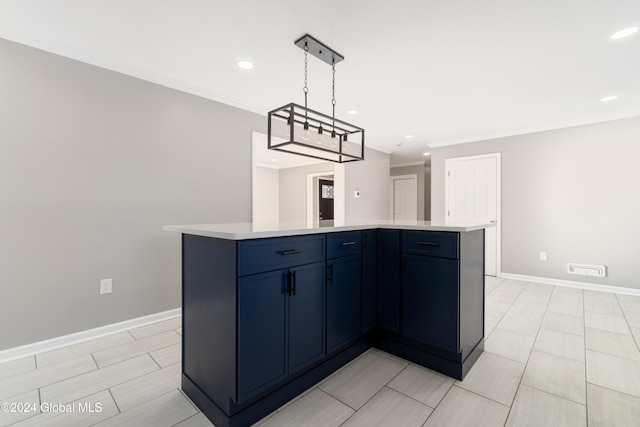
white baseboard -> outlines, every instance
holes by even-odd
[[[146,325],[181,316],[182,311],[181,307],[171,310],[107,325],[100,327],[58,337],[0,351],[0,363],[6,362],[17,359],[53,350],[62,347],[82,342]]]
[[[507,273],[500,273],[498,277],[507,279],[511,279],[530,282],[562,286],[597,291],[636,296],[640,296],[640,289],[636,289],[630,288],[605,285],[565,280],[523,275]]]

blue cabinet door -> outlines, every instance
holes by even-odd
[[[377,282],[376,267],[377,243],[376,234],[376,230],[367,230],[362,232],[362,334],[372,330],[376,327],[376,286]]]
[[[288,298],[289,306],[288,332],[289,342],[289,374],[293,373],[322,358],[325,353],[325,285],[325,263],[321,262],[291,269],[294,290]]]
[[[400,230],[378,230],[377,235],[377,314],[378,327],[396,333],[400,332]]]
[[[455,352],[459,351],[458,317],[459,275],[459,264],[458,260],[406,254],[403,257],[403,270],[402,293],[403,297],[402,324],[402,335],[432,345]]]
[[[287,375],[286,354],[287,295],[286,291],[287,281],[287,270],[279,270],[272,272],[243,277],[238,280],[238,400],[241,402],[267,388],[281,380]],[[220,345],[230,345],[230,343],[220,343]]]
[[[329,260],[327,266],[327,354],[338,349],[356,339],[360,336],[361,326],[361,261],[360,254]]]
[[[321,262],[308,265],[242,277],[238,281],[238,400],[242,402],[281,381],[289,375],[323,358],[325,351],[325,262]]]

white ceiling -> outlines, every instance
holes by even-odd
[[[9,39],[264,114],[289,102],[303,103],[303,52],[292,43],[307,32],[347,58],[336,66],[337,117],[365,128],[367,144],[392,153],[392,164],[419,161],[430,147],[640,115],[640,33],[623,40],[609,39],[614,31],[640,23],[640,0],[445,0],[438,1],[414,0],[376,1],[368,0],[235,0],[0,0],[0,37]],[[310,56],[309,107],[330,114],[331,67]],[[235,63],[241,59],[251,60],[256,66],[250,71],[240,70]],[[598,101],[607,95],[619,95],[617,100],[606,103]],[[354,108],[359,115],[345,115]]]

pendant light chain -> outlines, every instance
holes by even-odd
[[[333,124],[332,122],[333,128],[334,133],[335,131],[335,108],[336,104],[335,93],[335,58],[332,62],[332,107],[333,113],[332,111],[332,116]]]
[[[308,84],[308,54],[309,48],[307,44],[308,43],[305,43],[304,50],[304,87],[303,89],[305,101],[305,122],[307,118],[307,106]]]

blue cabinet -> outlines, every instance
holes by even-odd
[[[238,346],[238,380],[237,401],[242,402],[278,383],[312,363],[325,356],[325,235],[312,235],[247,241],[238,243]]]
[[[288,330],[288,355],[289,376],[301,370],[324,357],[325,353],[325,263],[322,262],[290,269],[289,280],[294,288],[287,292],[292,294],[286,298],[289,305]]]
[[[378,327],[388,331],[397,333],[400,332],[400,230],[378,230],[377,235],[378,240],[377,245],[378,250],[377,257],[377,313]]]
[[[337,258],[327,261],[327,353],[331,353],[359,338],[361,330],[361,264],[360,255],[352,255],[345,257]]]
[[[393,281],[396,272],[387,271],[386,282],[380,283],[385,273],[378,270],[379,327],[381,335],[375,346],[458,379],[462,379],[481,354],[484,347],[484,231],[480,230],[462,233],[403,230],[398,238],[382,230],[378,234],[379,263],[390,258],[393,250],[399,247],[401,256],[399,282],[397,287]],[[390,263],[395,267],[395,259]]]
[[[403,257],[402,303],[403,307],[402,316],[402,332],[403,336],[457,353],[459,349],[458,336],[458,260],[406,254]]]
[[[459,233],[414,231],[404,231],[402,235],[402,332],[403,336],[456,353],[459,352],[459,252]]]
[[[238,401],[242,401],[266,389],[324,356],[324,263],[316,263],[303,266],[248,276],[240,278],[238,284]]]
[[[361,333],[361,231],[350,232],[332,233],[327,236],[327,354],[332,353],[358,339]]]
[[[376,308],[377,290],[377,276],[376,272],[377,264],[377,230],[367,230],[362,232],[362,334],[375,330],[377,323],[377,312]]]
[[[317,262],[325,261],[325,235],[310,235],[308,236],[298,236],[262,239],[244,241],[238,242],[238,276],[242,276]]]
[[[373,346],[461,380],[483,351],[484,287],[484,230],[462,233],[428,232],[408,230],[379,229],[236,241],[183,234],[183,354],[182,389],[214,424],[221,427],[239,427],[250,425],[324,378]]]
[[[238,400],[243,401],[248,397],[267,388],[287,376],[286,351],[286,334],[288,299],[285,291],[286,271],[276,271],[240,278],[238,285]]]
[[[361,251],[361,231],[356,231],[354,232],[348,232],[332,233],[327,236],[327,258],[329,259],[351,255],[360,255]]]

